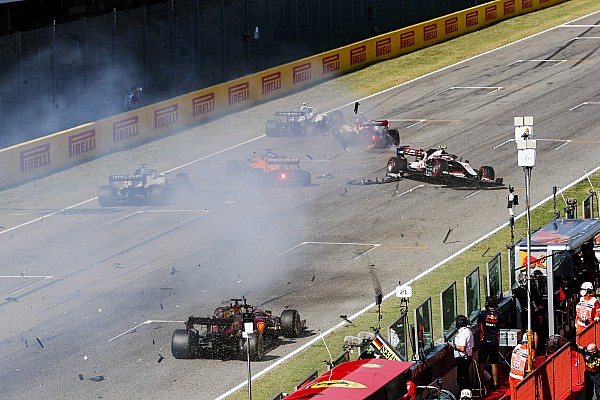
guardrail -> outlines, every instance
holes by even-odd
[[[0,188],[8,187],[41,177],[106,154],[162,135],[207,119],[253,105],[257,102],[275,98],[335,76],[368,66],[373,63],[397,57],[482,28],[500,21],[561,3],[567,0],[498,0],[401,29],[307,58],[197,91],[109,118],[76,127],[34,140],[0,150]]]

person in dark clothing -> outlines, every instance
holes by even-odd
[[[526,274],[523,272],[521,272],[518,277],[518,287],[513,290],[513,295],[518,302],[520,310],[520,314],[521,330],[524,335],[527,330],[528,326],[528,304],[527,283]]]
[[[139,95],[142,91],[142,87],[133,87],[126,95],[123,103],[125,111],[128,111],[139,107]]]
[[[498,389],[498,383],[499,346],[500,329],[503,325],[503,315],[497,308],[497,300],[489,295],[486,299],[485,309],[481,312],[478,318],[478,322],[480,326],[481,337],[479,346],[478,361],[480,368],[480,376],[483,376],[484,367],[487,363],[491,364],[492,369],[493,389]]]
[[[584,374],[585,396],[585,400],[592,400],[595,392],[596,398],[600,398],[600,354],[595,343],[591,343],[586,346],[575,346],[575,351],[583,355],[584,356],[585,370]]]

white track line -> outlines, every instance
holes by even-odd
[[[425,185],[424,184],[420,184],[404,192],[397,195],[398,197],[406,194],[410,193],[418,188],[425,187]]]
[[[143,325],[155,323],[184,323],[187,321],[181,321],[161,320],[148,320],[144,322],[139,324],[120,334],[108,340],[107,343],[109,343],[129,333],[130,333],[134,332],[137,328]]]
[[[256,373],[252,377],[253,381],[264,375],[281,364],[318,342],[324,337],[338,329],[347,323],[343,321],[319,335],[292,352],[279,359],[264,369]],[[410,285],[425,276],[434,271],[454,258],[465,252],[496,233],[501,230],[509,226],[508,221],[500,226],[483,236],[457,252],[408,281],[403,285]],[[593,174],[600,170],[600,166],[556,192],[559,194],[569,189],[573,186],[587,179],[589,175]],[[248,381],[246,380],[214,400],[222,400],[248,385]],[[376,304],[372,303],[367,306],[352,316],[348,317],[350,321],[371,310]],[[553,198],[553,194],[535,205],[530,210],[534,210],[540,206]],[[383,297],[384,300],[396,294],[394,290]],[[516,220],[526,216],[526,210],[515,218]]]
[[[97,197],[95,197],[67,207],[58,211],[53,212],[11,228],[6,229],[0,232],[0,235],[5,234],[8,232],[12,231],[38,221],[41,221],[45,218],[64,213],[64,211],[68,210],[93,201],[97,200]],[[267,135],[262,135],[246,141],[226,148],[179,166],[166,171],[164,173],[168,173],[190,165],[195,163],[215,156],[262,138]]]
[[[389,91],[393,90],[445,70],[504,48],[554,30],[556,27],[549,29],[478,55],[424,75],[374,94],[358,99],[359,102]],[[319,341],[324,337],[346,324],[347,323],[343,321],[303,345],[252,376],[252,380],[255,380]],[[420,274],[404,285],[409,285],[438,268],[445,263],[466,251],[495,233],[508,226],[507,222],[453,255]],[[248,379],[236,386],[214,400],[222,400],[248,385]],[[590,175],[600,170],[599,166],[592,171],[558,191],[561,193],[585,179]],[[351,320],[365,313],[376,305],[372,303],[348,318]],[[531,208],[531,211],[552,198],[552,196],[550,196]],[[395,294],[395,290],[385,295],[384,300]],[[600,12],[598,11],[574,20],[576,21]],[[353,106],[355,102],[351,102],[334,110],[349,106]],[[523,212],[515,218],[518,219],[524,216],[527,212]]]
[[[467,199],[483,191],[481,190],[479,190],[465,197],[465,199]]]
[[[569,109],[569,111],[572,111],[582,106],[587,105],[596,105],[600,104],[600,102],[585,102]]]
[[[287,253],[292,251],[301,246],[309,244],[313,244],[334,245],[345,245],[366,246],[375,248],[381,246],[381,244],[360,243],[344,242],[320,242],[310,241],[306,241],[301,243],[300,243],[285,251],[276,256],[276,258],[277,258]],[[366,254],[366,251],[365,253],[362,254]]]

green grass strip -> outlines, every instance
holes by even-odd
[[[376,64],[361,70],[318,85],[317,89],[331,95],[349,91],[358,99],[397,85],[477,55],[599,10],[600,4],[597,0],[573,0],[541,11],[513,18],[484,29],[401,57]],[[464,297],[462,278],[477,266],[483,267],[479,274],[484,275],[485,264],[496,254],[500,252],[503,272],[503,290],[508,290],[508,277],[506,272],[508,267],[507,247],[510,243],[510,228],[504,228],[437,268],[435,275],[429,274],[412,283],[411,310],[433,293],[432,305],[434,337],[441,338],[439,293],[458,277],[457,288],[458,310],[462,313]],[[327,351],[322,341],[318,341],[304,351],[252,382],[252,394],[255,399],[270,399],[281,391],[289,392],[312,371],[324,372],[326,367],[323,361],[328,359]],[[368,330],[377,322],[377,309],[373,308],[354,320],[354,326],[346,325],[326,336],[325,340],[334,357],[341,353],[344,337]],[[554,205],[550,200],[531,212],[532,231],[544,226],[554,218]],[[393,296],[382,303],[381,310],[383,317],[382,326],[389,326],[399,315],[399,300]],[[591,188],[589,181],[585,180],[562,193],[566,198],[577,198],[579,203],[588,196]],[[233,400],[248,399],[247,389],[241,389],[227,398]],[[523,235],[526,231],[526,218],[519,218],[515,224],[515,229]],[[600,174],[596,173],[589,177],[594,187],[600,187]],[[564,205],[561,196],[557,197],[557,210],[562,212]]]

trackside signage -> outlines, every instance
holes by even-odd
[[[474,11],[466,14],[466,27],[468,28],[477,26],[479,22],[478,21],[478,11]]]
[[[498,6],[494,5],[485,8],[485,14],[484,12],[486,22],[496,20],[497,16],[497,7]]]
[[[250,83],[248,81],[233,85],[228,87],[228,104],[231,105],[239,104],[248,101],[250,98]]]
[[[400,34],[400,48],[403,49],[409,48],[414,46],[415,42],[415,30],[411,30]]]
[[[33,170],[47,166],[51,165],[50,148],[50,142],[45,144],[41,145],[20,152],[20,161],[21,173],[25,173]]]
[[[257,101],[289,93],[305,85],[343,73],[372,62],[399,56],[441,41],[473,31],[502,20],[562,3],[567,0],[490,0],[483,4],[322,53],[227,82],[202,89],[102,120],[76,127],[25,143],[0,150],[0,188],[18,184],[27,179],[38,178],[60,169],[79,163],[86,159],[101,156],[121,147],[141,142],[149,137],[162,134],[184,126],[199,122],[205,118],[223,114],[251,105]]]
[[[197,117],[207,115],[215,110],[215,94],[216,93],[213,92],[192,98],[192,103],[193,117]]]
[[[457,32],[459,28],[458,17],[453,17],[445,20],[445,34],[448,35],[452,33]]]
[[[137,137],[139,133],[139,117],[137,116],[132,117],[117,121],[113,123],[113,142],[114,144],[127,142],[129,139]]]
[[[261,80],[262,94],[264,95],[276,92],[282,88],[281,72],[274,72],[276,73],[269,74],[262,77]]]
[[[173,104],[168,106],[160,108],[154,110],[154,128],[159,129],[173,125],[176,125],[178,121],[178,104]]]
[[[392,45],[391,44],[392,40],[391,37],[389,37],[384,39],[378,40],[376,42],[376,57],[384,56],[385,55],[391,53],[392,49]]]
[[[507,16],[508,16],[515,13],[516,10],[515,5],[515,0],[510,0],[505,2],[504,3],[504,15]]]
[[[311,61],[306,63],[300,64],[293,67],[293,84],[295,85],[307,81],[311,80],[312,75],[311,72],[312,71],[311,66]]]
[[[350,65],[356,65],[365,62],[367,58],[366,45],[362,45],[362,46],[351,48],[350,53]]]
[[[423,29],[423,33],[424,41],[428,41],[433,40],[437,38],[437,24],[432,24],[430,25],[425,25]]]
[[[323,56],[322,63],[322,71],[323,75],[330,73],[336,72],[336,71],[340,70],[340,57],[339,53],[330,56],[324,57]]]
[[[96,149],[96,133],[95,129],[88,130],[68,136],[68,152],[69,158],[81,155],[85,153],[89,153]]]

